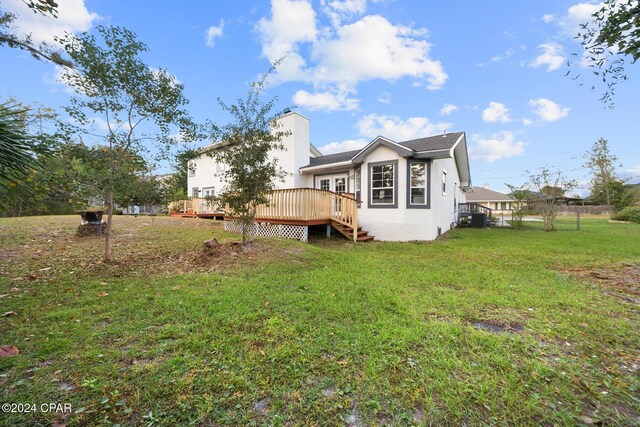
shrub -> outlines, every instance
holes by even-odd
[[[636,223],[640,223],[640,206],[631,206],[623,209],[617,213],[611,216],[611,219],[615,220],[635,222]]]

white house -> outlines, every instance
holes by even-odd
[[[495,213],[509,212],[514,209],[516,204],[513,198],[506,194],[491,190],[487,185],[480,187],[473,187],[474,191],[468,195],[467,202],[477,203],[491,209]]]
[[[325,224],[356,240],[376,239],[393,241],[432,240],[456,225],[457,204],[466,202],[466,193],[472,190],[465,132],[449,133],[406,141],[394,141],[383,136],[377,137],[362,149],[323,156],[309,141],[309,119],[293,111],[279,119],[285,130],[291,130],[290,135],[282,141],[286,150],[272,153],[289,174],[284,183],[278,183],[276,193],[269,205],[258,212],[257,223],[265,227],[265,234],[292,236],[305,240],[308,226]],[[224,165],[216,163],[213,158],[203,155],[191,163],[188,180],[189,192],[195,199],[218,194],[224,187]],[[283,226],[300,227],[301,234]],[[198,211],[194,204],[194,214],[204,213],[202,208]],[[214,145],[205,148],[215,149]]]

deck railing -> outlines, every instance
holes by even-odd
[[[209,200],[205,198],[193,198],[189,200],[180,200],[172,202],[170,208],[172,210],[187,214],[216,213],[223,213],[223,209],[220,208],[218,203],[214,201]]]
[[[357,200],[350,195],[323,190],[307,188],[296,188],[275,190],[269,194],[267,203],[257,206],[255,221],[326,221],[331,220],[347,226],[353,229],[353,240],[357,240]],[[202,213],[216,213],[222,211],[215,202],[210,202],[205,199],[193,198],[194,199],[174,202],[174,207],[181,212],[197,214]]]

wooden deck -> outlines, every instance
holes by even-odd
[[[348,238],[355,241],[365,241],[373,238],[362,231],[357,222],[357,209],[358,201],[350,195],[323,190],[306,188],[276,190],[269,194],[267,203],[257,207],[255,221],[275,224],[312,225],[330,224]],[[172,216],[189,217],[223,217],[228,220],[235,219],[232,213],[222,209],[214,202],[199,198],[174,202],[172,209]]]

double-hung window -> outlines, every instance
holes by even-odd
[[[445,171],[443,171],[442,180],[442,194],[445,195],[446,195],[447,187],[447,172]]]
[[[385,162],[369,164],[369,207],[397,207],[397,171],[398,161]]]
[[[429,170],[428,163],[421,161],[408,161],[407,194],[408,201],[407,206],[409,208],[429,208],[429,199],[428,182]]]
[[[188,163],[189,177],[195,177],[196,173],[196,164],[193,160]]]

